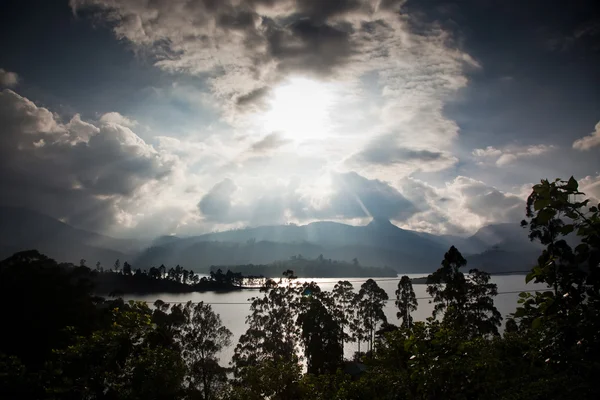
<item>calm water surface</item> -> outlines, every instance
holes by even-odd
[[[260,295],[259,291],[251,289],[225,293],[210,292],[177,294],[163,293],[148,295],[127,295],[125,299],[130,300],[146,301],[152,303],[158,299],[168,302],[185,302],[189,301],[210,303],[216,313],[220,314],[223,323],[233,334],[231,347],[221,353],[221,364],[226,365],[231,358],[237,340],[246,330],[245,320],[249,313],[249,299],[254,296]],[[492,281],[497,284],[499,292],[517,292],[538,289],[545,289],[544,285],[529,283],[525,284],[525,275],[497,275],[492,277]],[[415,320],[424,320],[431,315],[434,306],[429,303],[429,296],[426,292],[426,285],[413,285],[418,302],[418,310],[412,314]],[[517,305],[518,293],[506,293],[498,295],[495,299],[495,305],[503,316],[513,313]],[[340,279],[324,278],[304,278],[299,281],[316,281],[322,289],[330,291],[339,280],[349,280],[354,286],[355,293],[359,290],[361,284],[370,278],[344,278]],[[386,280],[390,278],[373,278],[387,293],[391,300],[395,299],[395,292],[399,279],[393,280]],[[393,301],[389,301],[384,309],[389,323],[398,324],[396,316],[397,310]],[[356,344],[345,344],[345,356],[349,357],[356,349]],[[424,276],[421,274],[408,274],[411,278]]]

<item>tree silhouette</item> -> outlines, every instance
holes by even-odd
[[[348,281],[340,281],[333,287],[333,295],[335,307],[335,312],[334,314],[341,328],[340,331],[340,340],[342,348],[342,359],[344,355],[343,352],[344,342],[347,340],[356,341],[356,337],[350,335],[350,330],[346,333],[346,327],[350,328],[351,325],[355,318],[355,310],[352,306],[355,297],[355,293],[353,291],[353,285]]]
[[[301,329],[300,337],[304,345],[304,353],[307,360],[307,368],[309,373],[318,374],[332,373],[336,371],[343,357],[343,349],[341,339],[342,329],[335,315],[335,307],[332,293],[321,291],[318,285],[312,282],[304,284],[301,288],[302,295],[299,300],[299,312],[297,323]]]
[[[189,302],[184,305],[178,305],[174,308],[180,308],[175,312],[180,312],[184,318],[181,324],[177,327],[176,336],[180,340],[183,358],[188,368],[189,374],[187,378],[188,387],[198,389],[202,395],[203,400],[217,398],[218,394],[222,392],[227,379],[225,369],[219,365],[218,353],[223,349],[229,346],[232,334],[222,323],[219,315],[215,314],[210,305],[202,302],[195,304]]]
[[[356,298],[356,303],[358,307],[357,313],[358,317],[358,322],[362,327],[363,338],[367,341],[369,351],[372,351],[375,334],[378,323],[388,322],[383,310],[385,303],[389,297],[385,291],[377,285],[373,279],[369,279],[361,285],[361,288]]]
[[[397,318],[401,320],[401,326],[405,328],[411,328],[413,324],[413,319],[410,312],[416,311],[418,305],[411,281],[408,276],[404,275],[400,280],[396,292],[396,299],[395,303],[398,309]]]
[[[445,255],[441,267],[428,277],[427,284],[427,291],[433,298],[434,307],[433,314],[434,318],[440,314],[444,314],[443,322],[451,326],[458,331],[463,331],[472,337],[490,334],[498,334],[498,327],[502,318],[493,303],[493,298],[497,293],[497,285],[489,283],[490,275],[474,269],[469,272],[473,275],[468,278],[459,269],[466,266],[467,262],[456,247],[452,246]]]

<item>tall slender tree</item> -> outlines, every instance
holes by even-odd
[[[418,304],[412,284],[411,279],[405,275],[400,279],[396,292],[396,301],[395,303],[398,309],[397,317],[401,322],[401,326],[405,328],[411,328],[413,324],[413,319],[410,313],[417,310]]]
[[[358,315],[359,323],[362,327],[364,336],[362,338],[367,341],[369,351],[372,351],[375,334],[379,322],[383,323],[388,321],[383,310],[385,303],[389,298],[386,292],[372,279],[368,279],[362,286],[355,300],[358,305]]]
[[[342,348],[342,359],[344,355],[343,352],[344,342],[348,340],[351,341],[355,341],[356,337],[351,334],[352,329],[350,329],[352,322],[355,318],[355,308],[352,306],[355,295],[353,291],[353,285],[348,281],[340,281],[333,287],[333,296],[335,307],[335,312],[334,314],[341,328],[340,333],[340,340]]]

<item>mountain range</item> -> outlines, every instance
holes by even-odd
[[[438,267],[450,245],[456,246],[467,259],[469,268],[479,268],[491,272],[519,271],[529,269],[539,254],[541,248],[528,240],[526,231],[516,223],[487,225],[470,237],[438,235],[402,229],[383,219],[375,219],[366,226],[354,226],[333,222],[316,222],[305,225],[280,225],[232,230],[188,237],[162,236],[150,242],[128,239],[118,239],[75,228],[54,218],[21,208],[0,207],[0,257],[5,258],[17,251],[34,248],[58,260],[77,263],[84,258],[89,266],[98,263],[110,268],[117,259],[130,262],[134,267],[143,269],[162,264],[169,266],[179,265],[204,273],[213,265],[266,264],[299,255],[309,259],[321,256],[327,259],[350,261],[356,259],[363,266],[388,266],[402,273],[432,272]]]

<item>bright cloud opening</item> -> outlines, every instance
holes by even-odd
[[[337,97],[332,85],[304,78],[292,78],[275,89],[269,104],[269,111],[261,118],[268,131],[280,132],[290,139],[300,142],[309,139],[321,139],[331,135],[332,126],[330,115]]]

